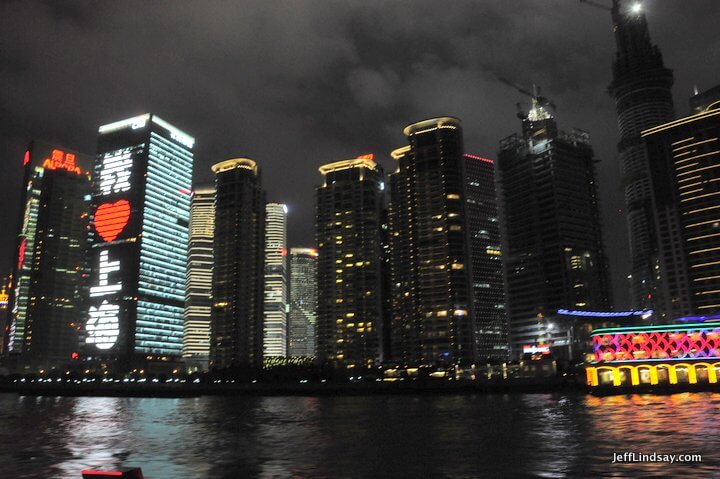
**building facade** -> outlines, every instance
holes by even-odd
[[[63,367],[79,356],[79,329],[84,317],[83,308],[85,294],[90,202],[90,181],[89,170],[92,164],[91,157],[35,140],[26,153],[24,159],[24,187],[22,193],[22,207],[17,239],[17,247],[9,298],[9,322],[6,350],[9,355],[19,355],[22,365],[33,368]]]
[[[279,203],[268,203],[265,208],[265,280],[264,287],[265,291],[264,308],[264,357],[287,357],[288,335],[288,268],[287,245],[287,206]]]
[[[209,358],[212,299],[212,279],[214,258],[213,253],[214,220],[215,210],[215,187],[202,186],[194,189],[192,196],[189,232],[188,258],[186,280],[183,339],[183,358],[188,368],[193,369],[207,370]]]
[[[493,160],[474,155],[465,154],[465,171],[467,218],[472,254],[472,279],[475,316],[475,332],[478,360],[505,360],[508,356],[507,316],[506,312],[502,264],[500,229],[494,175],[495,166]]]
[[[651,163],[652,178],[657,202],[663,201],[658,211],[667,211],[666,216],[673,214],[675,228],[662,228],[658,229],[659,249],[662,258],[671,258],[678,267],[665,271],[664,282],[669,292],[670,307],[676,314],[673,319],[681,315],[694,314],[706,316],[720,314],[720,195],[720,92],[720,88],[715,88],[715,96],[704,93],[690,99],[696,113],[646,130],[642,133]]]
[[[93,175],[91,250],[89,257],[91,266],[88,318],[84,325],[85,355],[101,364],[115,364],[118,368],[141,367],[161,370],[175,367],[182,354],[185,292],[194,138],[154,114],[149,113],[101,126],[99,130],[98,148]]]
[[[289,341],[288,352],[290,357],[314,357],[316,353],[316,333],[318,294],[317,289],[317,268],[318,256],[317,249],[311,248],[298,248],[290,248],[290,302],[289,325]]]
[[[673,72],[665,67],[660,49],[651,43],[647,22],[644,13],[632,8],[628,1],[613,0],[612,16],[616,45],[616,55],[613,67],[613,80],[610,86],[610,92],[615,100],[620,134],[620,141],[618,145],[618,159],[622,164],[627,223],[630,241],[631,269],[630,294],[633,309],[657,309],[659,319],[665,316],[663,310],[665,302],[661,285],[663,270],[676,268],[670,257],[664,265],[658,253],[658,239],[656,233],[658,228],[673,228],[674,217],[671,210],[656,212],[653,208],[653,190],[650,177],[650,165],[641,136],[643,130],[668,122],[675,116],[671,90],[673,83]]]
[[[263,306],[265,234],[265,194],[261,186],[260,170],[256,162],[247,158],[236,158],[217,163],[212,167],[216,182],[213,288],[213,301],[211,327],[211,369],[220,370],[230,368],[261,368],[263,361]]]
[[[471,364],[477,357],[476,330],[473,299],[471,250],[469,237],[462,129],[458,118],[442,117],[411,124],[404,129],[409,145],[393,152],[392,156],[398,163],[398,168],[390,177],[390,203],[388,215],[391,267],[390,287],[392,300],[391,351],[393,359],[403,366]]]
[[[502,249],[508,313],[510,343],[513,356],[520,356],[525,348],[547,343],[557,332],[552,331],[553,317],[558,309],[608,311],[610,304],[606,262],[602,239],[595,176],[595,158],[587,133],[577,130],[570,134],[558,131],[554,118],[533,98],[533,107],[523,122],[523,133],[510,136],[502,141],[496,165],[502,235],[503,239]],[[555,341],[554,346],[561,346],[561,341]]]
[[[384,181],[382,167],[374,162],[371,154],[364,157],[336,162],[319,167],[324,183],[316,189],[316,229],[318,249],[318,284],[317,357],[320,363],[344,367],[369,367],[381,362],[383,310],[382,284],[383,264],[382,221]]]

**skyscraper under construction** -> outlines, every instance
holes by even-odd
[[[556,315],[558,309],[605,310],[609,307],[607,270],[601,232],[595,180],[594,154],[587,133],[577,130],[569,134],[559,131],[554,118],[536,96],[532,108],[522,122],[523,132],[502,140],[497,162],[500,217],[503,241],[502,249],[506,286],[511,349],[514,356],[520,356],[524,350],[542,345],[570,348],[570,327],[561,326]],[[557,330],[564,330],[557,338]]]

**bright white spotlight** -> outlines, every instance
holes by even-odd
[[[634,3],[631,7],[631,11],[636,14],[640,13],[642,10],[642,4],[638,2],[636,3]]]

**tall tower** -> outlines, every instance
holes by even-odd
[[[671,90],[673,82],[673,72],[665,67],[660,49],[651,43],[647,22],[644,14],[638,6],[630,6],[619,0],[613,0],[612,15],[617,52],[613,66],[613,80],[609,89],[615,101],[620,133],[618,156],[623,168],[627,223],[630,241],[631,265],[631,292],[632,307],[636,309],[656,309],[658,318],[663,316],[663,301],[659,284],[662,279],[662,267],[675,267],[671,265],[661,266],[658,252],[657,223],[673,222],[672,212],[658,210],[656,219],[652,204],[653,188],[650,177],[648,156],[640,135],[643,130],[668,122],[675,116]]]
[[[183,327],[189,222],[190,216],[194,138],[154,114],[150,113],[100,126],[98,147],[93,176],[91,250],[89,257],[91,268],[88,317],[85,327],[85,355],[105,364],[114,362],[120,370],[130,367],[164,369],[176,368],[183,349]]]
[[[694,314],[717,319],[720,312],[720,174],[720,86],[690,99],[694,114],[646,130],[642,133],[652,162],[652,177],[656,192],[656,203],[661,203],[669,213],[675,210],[677,227],[660,232],[662,241],[658,246],[663,258],[671,256],[679,267],[665,275],[663,284],[670,293],[668,309],[674,313],[673,318]]]
[[[313,248],[290,248],[290,303],[289,326],[289,356],[294,357],[311,357],[316,355],[316,339],[317,305],[318,301],[317,292],[317,250]]]
[[[316,189],[316,219],[318,254],[318,291],[317,356],[320,362],[349,367],[370,367],[381,361],[383,307],[382,286],[383,260],[382,230],[383,192],[384,188],[382,167],[374,162],[371,154],[363,157],[326,164],[319,169],[324,179],[323,185]]]
[[[288,332],[288,269],[287,246],[287,206],[279,203],[268,203],[265,208],[265,277],[264,328],[264,357],[283,357],[287,356]]]
[[[508,358],[507,317],[505,306],[505,298],[502,266],[501,241],[494,175],[495,167],[493,160],[474,155],[465,154],[465,171],[467,218],[472,254],[473,295],[476,319],[476,337],[479,360],[503,360]]]
[[[17,239],[17,247],[9,298],[10,318],[6,351],[11,354],[20,354],[22,363],[32,368],[63,367],[79,355],[79,329],[84,317],[83,309],[86,281],[86,256],[88,248],[89,197],[90,185],[89,170],[92,164],[92,157],[41,142],[34,141],[24,156],[24,186],[22,194],[22,208]]]
[[[587,133],[577,130],[569,134],[559,131],[552,115],[533,97],[533,107],[523,121],[523,135],[515,134],[501,141],[497,163],[497,182],[503,243],[502,252],[506,286],[510,341],[513,356],[518,357],[525,348],[551,342],[551,346],[572,350],[565,331],[558,339],[549,331],[568,328],[553,328],[561,320],[556,317],[558,309],[606,310],[610,307],[606,263],[602,240],[595,176],[594,154]]]
[[[475,335],[471,254],[467,216],[465,174],[461,121],[451,117],[441,117],[414,123],[404,129],[409,145],[394,151],[392,155],[398,163],[398,169],[390,177],[391,197],[388,217],[391,261],[391,295],[392,299],[391,350],[394,359],[408,366],[470,364],[477,358]]]
[[[211,326],[211,369],[242,368],[261,368],[263,361],[263,301],[265,234],[265,194],[261,187],[260,169],[254,160],[246,158],[237,158],[219,162],[212,167],[216,181],[213,288],[213,304]]]
[[[183,343],[183,359],[189,368],[196,368],[206,371],[208,367],[210,344],[212,297],[212,278],[214,258],[213,251],[215,187],[210,186],[204,186],[193,189],[191,208],[185,300]]]

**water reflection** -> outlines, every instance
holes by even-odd
[[[3,477],[58,477],[79,478],[81,468],[141,465],[148,479],[180,478],[289,477],[335,478],[378,477],[659,477],[705,477],[719,472],[720,456],[713,448],[720,440],[720,394],[685,394],[666,396],[618,396],[601,398],[579,395],[500,395],[324,397],[213,397],[178,399],[98,398],[34,398],[0,394],[0,467]],[[611,464],[613,454],[627,451],[642,453],[702,453],[705,462],[699,464]]]

